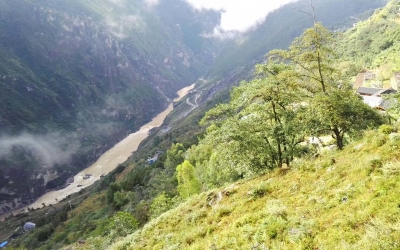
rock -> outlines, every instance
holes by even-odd
[[[210,193],[207,197],[207,201],[208,205],[212,207],[213,206],[217,204],[222,200],[223,196],[222,191],[221,191],[216,194],[214,193]]]

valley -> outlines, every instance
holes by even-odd
[[[398,190],[399,105],[400,95],[395,91],[379,92],[382,105],[366,105],[363,101],[371,99],[370,93],[355,89],[368,81],[366,75],[374,75],[374,83],[394,84],[400,65],[398,59],[400,0],[327,0],[317,1],[299,0],[277,7],[246,31],[226,31],[222,28],[231,10],[196,6],[192,0],[121,0],[77,1],[45,0],[41,2],[16,0],[0,3],[0,22],[5,24],[0,42],[0,104],[8,109],[0,109],[0,207],[8,218],[0,223],[0,241],[7,240],[12,249],[307,249],[396,249],[398,245]],[[36,229],[25,233],[20,226],[27,222],[36,223]],[[20,207],[24,213],[7,214]],[[70,185],[62,187],[69,177]]]
[[[19,213],[23,213],[28,212],[28,209],[36,209],[45,206],[53,205],[73,194],[91,185],[112,171],[120,164],[126,161],[139,146],[142,141],[147,137],[151,129],[156,128],[162,125],[165,118],[173,109],[173,104],[171,103],[166,110],[163,111],[151,120],[152,121],[142,126],[139,131],[136,132],[129,135],[106,152],[100,156],[96,162],[73,177],[74,181],[65,188],[58,190],[48,192],[39,198],[33,203],[23,208],[19,208],[18,211],[11,212],[15,215]],[[193,85],[183,88],[177,92],[178,97],[174,98],[173,102],[179,102],[195,85]],[[11,214],[5,214],[0,217],[0,221],[2,221]]]
[[[102,0],[95,5],[80,1],[74,1],[64,4],[60,1],[29,2],[18,0],[0,3],[1,38],[0,51],[2,59],[0,63],[0,116],[0,214],[26,206],[48,191],[58,189],[64,185],[67,180],[95,162],[105,152],[129,134],[138,130],[153,117],[168,107],[170,101],[176,97],[176,92],[201,77],[211,62],[210,55],[215,52],[212,44],[202,47],[205,39],[193,33],[196,38],[189,41],[184,40],[187,32],[176,26],[185,23],[189,17],[208,17],[208,22],[194,20],[191,25],[202,28],[198,33],[210,29],[219,21],[214,12],[186,14],[194,12],[187,6],[180,6],[179,1],[149,9],[136,0],[121,6],[107,0]],[[175,8],[168,15],[156,13],[171,7]],[[198,44],[196,53],[192,48],[193,44]],[[25,182],[27,186],[20,186],[16,182]]]

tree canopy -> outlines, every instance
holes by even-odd
[[[221,104],[208,112],[202,120],[202,124],[208,124],[207,133],[197,146],[190,149],[188,159],[196,168],[195,172],[202,185],[208,187],[218,186],[239,178],[247,177],[286,165],[290,166],[291,162],[309,149],[303,143],[308,136],[317,136],[331,134],[334,139],[339,150],[343,148],[345,135],[352,136],[365,129],[382,123],[382,117],[375,111],[363,103],[361,98],[351,90],[346,79],[342,78],[340,71],[336,68],[337,62],[335,53],[332,47],[333,37],[331,33],[317,22],[312,28],[308,29],[286,50],[275,50],[268,54],[268,61],[263,64],[256,66],[256,76],[254,80],[247,82],[242,82],[239,86],[232,89],[230,102],[226,104]]]

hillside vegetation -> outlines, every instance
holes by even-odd
[[[370,195],[366,197],[367,206],[360,201],[371,185],[379,189],[387,189],[386,183],[396,183],[396,151],[399,135],[391,133],[397,130],[387,125],[382,126],[375,139],[371,139],[372,132],[361,142],[356,145],[346,145],[360,137],[362,130],[375,127],[385,122],[382,116],[367,106],[351,89],[347,76],[338,69],[340,62],[336,56],[334,36],[318,23],[314,23],[313,28],[307,29],[300,37],[296,38],[287,50],[274,50],[269,53],[267,62],[256,67],[257,76],[254,80],[242,83],[231,91],[230,103],[219,105],[207,113],[201,123],[208,125],[206,133],[196,146],[192,146],[184,156],[184,160],[176,167],[177,191],[179,197],[188,199],[187,207],[183,205],[153,221],[142,229],[116,245],[117,249],[140,249],[187,248],[200,249],[206,246],[211,249],[274,248],[294,249],[315,248],[330,249],[336,247],[343,249],[354,248],[396,248],[396,230],[384,232],[388,239],[377,241],[371,234],[396,227],[396,220],[384,209],[376,211],[382,200],[375,202]],[[338,151],[316,160],[305,160],[319,155],[312,146],[305,143],[307,136],[318,136],[330,133]],[[199,192],[204,191],[243,179],[262,175],[257,181],[241,182],[222,190],[204,193],[200,196],[201,202],[195,198],[189,198]],[[346,220],[345,204],[362,213]],[[357,150],[369,157],[349,156],[349,152],[356,154]],[[160,205],[159,196],[153,200],[151,207]],[[381,181],[380,174],[390,179],[394,173],[393,181]],[[367,166],[371,167],[362,176],[359,170]],[[356,166],[354,159],[364,160],[368,161]],[[353,158],[351,166],[344,156]],[[380,150],[388,141],[389,149]],[[246,187],[241,190],[235,190],[236,185]],[[398,2],[393,0],[387,8]],[[364,175],[371,176],[371,183]],[[309,202],[316,205],[309,208]],[[397,205],[392,205],[393,209],[398,209]]]
[[[114,244],[110,249],[398,249],[400,245],[399,223],[400,153],[400,134],[374,130],[366,132],[363,139],[350,144],[342,151],[326,151],[321,157],[297,160],[290,169],[277,169],[269,173],[250,180],[238,182],[194,196],[185,203],[153,220],[142,229]]]
[[[353,69],[353,74],[362,69],[379,69],[381,80],[387,80],[391,78],[393,72],[400,71],[400,61],[399,57],[400,51],[400,5],[398,1],[390,1],[388,5],[384,8],[376,10],[374,14],[364,22],[357,23],[354,27],[343,34],[339,35],[337,43],[337,50],[342,59],[345,63],[344,64],[347,69]]]

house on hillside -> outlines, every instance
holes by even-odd
[[[366,73],[365,71],[364,80],[365,81],[372,81],[377,79],[377,75],[376,72],[372,71],[367,71]]]
[[[30,231],[34,229],[35,229],[36,225],[36,224],[31,222],[27,222],[23,227],[23,230],[26,232]]]
[[[382,86],[383,85],[382,81],[378,79],[378,73],[374,71],[366,71],[364,72],[359,72],[357,76],[355,82],[353,86],[354,89],[358,89],[360,87],[364,87],[362,86],[369,87],[375,87],[377,88]]]
[[[381,97],[381,95],[396,93],[397,91],[391,88],[380,88],[364,87],[360,87],[357,89],[357,93],[362,96],[376,96]]]
[[[363,98],[363,102],[373,108],[381,110],[387,110],[390,106],[390,101],[383,98],[382,95],[392,94],[397,92],[397,91],[391,88],[386,89],[380,88],[359,87],[356,92]]]
[[[3,241],[5,242],[0,243],[0,249],[1,249],[5,248],[8,244],[8,241]]]
[[[158,160],[159,156],[163,154],[163,152],[161,151],[157,151],[153,157],[147,159],[146,162],[147,163],[151,165],[153,164]]]
[[[391,87],[396,90],[399,90],[400,84],[400,72],[395,72],[397,73],[394,73],[392,78],[391,81]]]
[[[372,108],[384,111],[388,109],[390,107],[390,103],[391,104],[389,100],[386,100],[381,97],[375,96],[362,96],[363,100],[364,103],[368,105]]]

